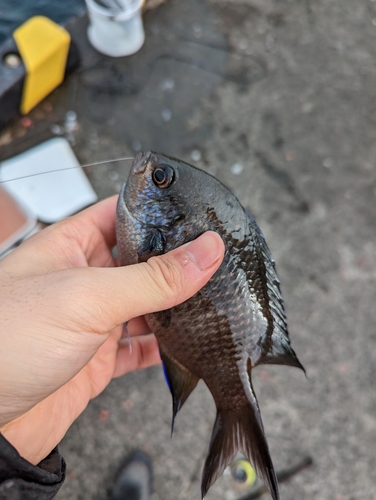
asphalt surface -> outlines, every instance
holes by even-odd
[[[258,0],[246,1],[174,0],[145,15],[146,43],[137,55],[124,59],[106,59],[87,48],[81,70],[70,77],[50,99],[54,111],[47,117],[38,118],[42,105],[32,114],[36,126],[23,138],[48,136],[47,119],[63,125],[65,111],[75,110],[79,126],[71,135],[76,153],[82,164],[131,155],[140,150],[152,149],[187,160],[217,176],[254,215],[275,258],[282,284],[292,344],[307,372],[307,379],[299,370],[283,367],[258,367],[252,374],[276,470],[293,465],[308,454],[315,464],[281,485],[282,500],[351,500],[376,498],[376,230],[376,2],[345,0]],[[178,416],[174,438],[170,439],[171,400],[160,366],[117,379],[97,399],[93,400],[68,433],[59,447],[68,464],[67,480],[57,498],[61,500],[106,499],[120,461],[131,449],[142,448],[152,456],[155,476],[153,500],[198,500],[200,473],[216,412],[210,394],[201,384]],[[130,161],[89,168],[88,176],[101,198],[118,191],[129,170]],[[207,500],[234,500],[245,494],[226,477],[220,478],[207,495]],[[85,39],[80,20],[74,28]]]

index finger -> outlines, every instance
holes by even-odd
[[[116,222],[116,207],[118,195],[114,195],[86,209],[74,216],[74,217],[78,223],[87,225],[87,221],[90,220],[103,236],[104,239],[108,247],[111,248],[116,244],[115,226]]]
[[[65,268],[94,266],[101,267],[115,267],[115,262],[111,254],[111,250],[116,243],[116,233],[115,229],[117,196],[113,196],[94,205],[77,214],[51,226],[45,229],[23,242],[21,246],[5,258],[8,271],[13,272],[17,275],[24,274],[39,274]]]

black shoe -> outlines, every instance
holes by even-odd
[[[112,491],[111,500],[149,500],[152,490],[152,471],[151,460],[144,452],[137,450],[127,457],[121,467]]]

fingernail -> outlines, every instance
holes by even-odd
[[[223,244],[219,236],[215,233],[210,231],[205,233],[195,240],[187,245],[185,252],[189,260],[191,260],[202,272],[214,265],[223,254]]]

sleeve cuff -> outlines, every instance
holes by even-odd
[[[56,448],[43,460],[36,467],[21,457],[15,448],[0,434],[0,500],[32,500],[36,499],[41,500],[48,500],[53,498],[56,494],[64,481],[66,466],[65,461]]]

